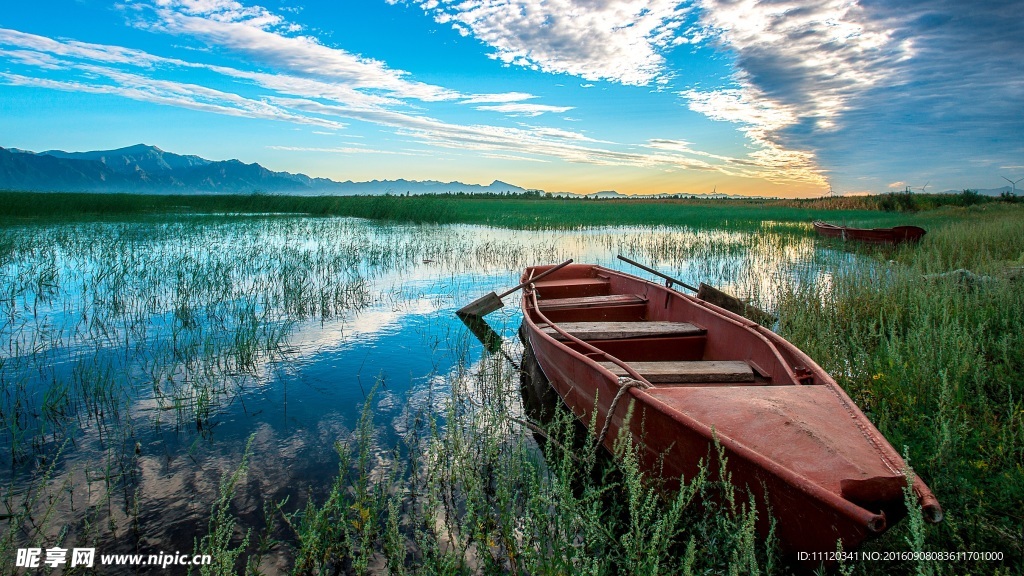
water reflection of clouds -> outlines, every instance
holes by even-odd
[[[398,306],[378,306],[354,312],[349,312],[339,318],[325,322],[311,320],[297,324],[288,336],[285,345],[301,355],[314,354],[343,347],[357,341],[365,343],[402,330],[408,317],[413,316],[426,316],[436,313],[439,309],[435,301],[427,298],[419,298],[403,302]]]

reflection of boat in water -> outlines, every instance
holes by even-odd
[[[905,242],[918,242],[926,233],[925,229],[915,226],[899,226],[891,228],[880,228],[868,229],[834,225],[819,221],[815,221],[813,225],[818,234],[827,237],[881,244],[897,244]]]
[[[568,407],[584,422],[590,422],[595,410],[604,446],[610,449],[621,431],[640,448],[642,465],[670,480],[695,477],[701,460],[713,454],[716,442],[723,448],[733,483],[757,497],[759,507],[778,519],[774,530],[786,552],[835,551],[838,539],[847,551],[883,531],[904,513],[905,462],[829,375],[793,345],[758,324],[706,302],[626,274],[597,266],[576,264],[531,284],[523,294],[524,335],[544,375]],[[912,488],[927,520],[941,521],[941,507],[926,485],[916,478]],[[525,281],[551,267],[529,267],[522,276]],[[760,514],[760,531],[769,531],[768,514]]]

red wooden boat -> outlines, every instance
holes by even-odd
[[[818,234],[827,237],[881,244],[897,244],[905,242],[918,242],[926,233],[925,229],[915,226],[899,226],[891,228],[882,228],[868,229],[834,225],[819,221],[815,221],[813,225]]]
[[[528,285],[523,295],[524,335],[542,370],[565,404],[586,424],[596,410],[596,427],[607,430],[601,442],[610,450],[621,431],[631,436],[648,471],[659,470],[665,479],[693,478],[701,461],[714,453],[715,437],[724,449],[733,482],[758,497],[760,531],[768,532],[767,509],[777,520],[776,533],[785,552],[835,551],[837,539],[850,551],[904,515],[905,462],[831,377],[795,346],[758,324],[709,303],[633,276],[594,265],[574,264]],[[943,513],[935,497],[921,479],[915,479],[912,487],[927,521],[940,522]],[[526,282],[551,266],[527,267],[522,279]]]

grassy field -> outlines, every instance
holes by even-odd
[[[275,219],[217,217],[213,223],[181,224],[175,214],[292,213],[493,224],[522,228],[659,225],[775,230],[761,221],[793,222],[779,231],[757,232],[750,242],[774,242],[772,250],[783,253],[807,242],[812,217],[863,225],[917,223],[930,231],[919,246],[879,249],[832,245],[859,253],[808,271],[808,277],[779,280],[766,298],[777,304],[779,331],[831,373],[933,489],[947,513],[935,527],[919,525],[911,516],[865,549],[877,551],[1002,552],[1002,562],[874,561],[833,567],[847,574],[1018,574],[1024,564],[1024,205],[953,196],[941,206],[905,205],[906,197],[801,201],[568,201],[543,198],[375,197],[375,198],[208,197],[0,194],[0,264],[15,266],[21,273],[4,286],[4,347],[49,345],[61,332],[35,319],[56,299],[60,262],[79,257],[99,265],[72,283],[89,295],[89,316],[74,326],[95,347],[131,339],[123,354],[144,354],[156,376],[139,384],[173,397],[182,362],[208,386],[191,386],[180,394],[224,388],[222,374],[246,373],[263,355],[275,353],[285,334],[277,331],[300,318],[325,317],[359,305],[368,297],[359,274],[347,275],[368,254],[380,261],[462,260],[473,245],[444,238],[444,227],[424,226],[411,240],[356,241],[360,230],[327,228],[330,218],[294,224],[287,215],[282,226],[296,226],[283,247],[253,245],[238,227],[251,227],[264,238],[264,223]],[[380,446],[379,425],[368,408],[352,433],[339,439],[337,475],[323,497],[302,502],[261,502],[264,528],[243,523],[233,502],[253,463],[244,459],[213,498],[207,529],[195,541],[197,552],[216,554],[218,564],[200,572],[274,573],[279,557],[296,573],[787,574],[790,569],[769,540],[755,537],[750,499],[710,473],[685,480],[683,491],[663,494],[656,483],[639,475],[629,445],[613,463],[580,438],[564,415],[545,427],[549,440],[538,445],[518,414],[518,374],[500,355],[447,377],[447,394],[428,409],[409,411],[400,443]],[[31,502],[19,502],[6,491],[0,509],[0,573],[18,573],[10,567],[14,549],[28,541],[46,546],[61,542],[55,504],[70,488],[55,479],[55,464],[44,459]],[[639,243],[636,249],[649,258],[690,261],[722,250],[742,252],[750,247]],[[69,389],[55,388],[43,399],[53,424],[67,419],[69,392],[103,381],[84,360]],[[175,340],[154,350],[144,335],[152,330],[148,307],[172,310]],[[180,422],[205,422],[209,399],[200,395],[169,405]],[[82,392],[87,413],[129,409],[122,394]],[[45,373],[47,360],[41,355],[11,355],[27,366],[26,373]],[[319,238],[332,229],[331,252],[308,251],[303,238]],[[92,219],[142,222],[140,225],[95,232]],[[538,255],[509,245],[509,266]],[[4,427],[23,431],[16,410],[4,410]],[[161,241],[156,260],[138,249],[155,236]],[[122,477],[110,477],[104,506],[110,507]],[[5,390],[15,407],[24,388],[16,379]],[[89,530],[102,530],[106,516],[86,516]],[[468,340],[450,343],[454,354],[467,354]],[[128,474],[134,457],[131,441],[125,441]]]
[[[804,200],[717,199],[630,200],[620,199],[581,200],[527,196],[458,195],[396,196],[322,196],[312,197],[273,195],[160,195],[0,192],[0,219],[116,219],[168,213],[216,214],[233,213],[267,214],[272,213],[324,216],[349,216],[385,220],[425,223],[467,223],[519,228],[570,227],[616,225],[653,225],[711,227],[747,227],[765,222],[809,222],[816,219],[881,226],[914,221],[914,212],[946,206],[966,206],[995,203],[998,199],[966,193],[957,195],[930,195],[892,194],[881,196],[841,197]]]

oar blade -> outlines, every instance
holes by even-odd
[[[572,259],[568,260],[555,266],[536,276],[504,292],[500,296],[493,292],[478,299],[458,310],[456,314],[460,316],[472,316],[481,317],[487,314],[503,307],[502,298],[511,294],[522,288],[531,282],[538,280],[572,263]]]
[[[503,303],[494,291],[484,296],[473,301],[461,308],[456,313],[460,316],[470,316],[481,317],[487,314],[503,307]]]

